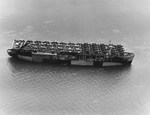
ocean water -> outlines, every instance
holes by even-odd
[[[47,64],[33,63],[14,59],[8,56],[6,52],[7,48],[9,48],[9,42],[4,42],[3,40],[1,47],[0,52],[0,60],[1,58],[0,67],[0,115],[40,115],[42,114],[46,115],[50,114],[59,115],[69,115],[71,114],[76,115],[80,114],[87,115],[118,115],[122,114],[127,115],[150,115],[150,94],[149,90],[150,86],[150,68],[149,66],[150,62],[149,58],[150,54],[147,50],[148,46],[145,48],[138,46],[134,48],[135,57],[131,66],[125,66],[101,68],[86,67],[66,66],[51,65]]]
[[[80,0],[77,1],[73,0],[55,0],[57,1],[49,0],[38,1],[32,0],[21,0],[23,1],[15,0],[11,1],[5,0],[1,0],[0,9],[0,115],[149,115],[150,113],[150,34],[149,21],[150,17],[149,2],[146,0],[141,3],[139,0],[135,3],[128,0],[117,1],[113,0],[110,1],[106,0],[94,1],[86,0],[88,1]],[[130,51],[134,53],[135,57],[131,66],[108,67],[102,68],[69,66],[34,63],[14,59],[7,55],[6,49],[11,48],[12,41],[15,39],[21,39],[59,41],[71,42],[108,43],[110,39],[113,44],[122,44],[125,48],[126,51]]]

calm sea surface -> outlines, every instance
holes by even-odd
[[[0,6],[6,9],[5,11],[0,11],[0,115],[78,115],[150,115],[150,30],[148,10],[141,10],[150,8],[143,1],[138,11],[139,0],[138,1],[135,6],[126,2],[113,2],[114,0],[110,2],[93,0],[93,2],[87,0],[87,2],[82,0],[77,1],[71,0],[62,0],[63,2],[59,0],[55,1],[51,0],[48,1],[44,0],[40,2],[40,0],[35,1],[25,0],[20,1],[16,0],[6,3],[5,0],[1,0],[4,4]],[[6,50],[11,47],[13,39],[22,39],[58,41],[75,42],[85,42],[108,43],[110,39],[115,44],[122,44],[128,52],[129,51],[134,52],[135,57],[131,66],[125,66],[102,68],[68,66],[62,66],[46,64],[34,63],[13,59],[7,55]]]
[[[80,114],[89,115],[93,114],[102,115],[118,115],[122,114],[127,115],[150,115],[150,91],[149,93],[150,85],[150,59],[149,61],[150,52],[144,51],[145,49],[135,48],[135,57],[133,62],[131,66],[121,67],[96,68],[90,67],[58,66],[46,64],[31,63],[29,62],[18,60],[13,59],[7,55],[6,50],[10,45],[1,42],[0,57],[0,115],[30,115],[53,114],[72,114],[76,115]]]

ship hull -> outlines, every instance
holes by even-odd
[[[111,66],[126,65],[130,65],[132,63],[133,59],[134,56],[126,57],[125,58],[121,57],[116,57],[101,61],[97,61],[81,60],[74,60],[68,59],[70,60],[62,59],[57,59],[57,56],[53,55],[55,54],[41,53],[27,52],[17,51],[9,49],[10,50],[7,50],[8,55],[13,56],[11,57],[17,58],[28,61],[33,62],[45,63],[56,64],[70,65],[83,66],[93,66],[100,67]]]

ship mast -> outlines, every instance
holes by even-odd
[[[109,46],[108,54],[111,55],[111,51],[112,49],[111,44],[111,40],[109,40],[109,43],[108,48]]]
[[[109,46],[111,44],[111,40],[109,40]]]

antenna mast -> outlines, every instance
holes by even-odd
[[[109,40],[109,46],[111,44],[111,40]]]

